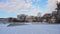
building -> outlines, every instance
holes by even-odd
[[[8,22],[8,18],[0,18],[0,22],[5,23],[6,22],[7,23]]]
[[[28,15],[20,14],[22,15],[17,15],[17,20],[21,20],[19,21],[24,22],[27,16]]]
[[[51,19],[52,15],[51,13],[46,13],[43,17],[43,21],[50,23],[51,23]]]
[[[27,16],[26,19],[26,21],[31,22],[33,21],[33,16]]]

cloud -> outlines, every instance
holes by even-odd
[[[58,0],[48,0],[47,8],[47,12],[45,13],[50,13],[55,10],[55,8],[58,6],[56,4]]]
[[[31,6],[31,2],[30,1],[27,3],[24,2],[24,0],[6,0],[6,2],[4,3],[0,3],[0,9],[8,10],[9,11],[13,11],[17,10],[26,9],[30,7]]]
[[[43,13],[41,14],[50,13],[55,10],[56,6],[56,2],[59,1],[60,1],[60,0],[48,0],[47,2],[47,6],[45,12],[42,10],[40,10],[42,9],[37,7],[32,4],[34,2],[32,1],[36,2],[40,2],[42,0],[2,0],[4,1],[0,2],[0,9],[2,9],[9,12],[9,13],[17,11],[18,13],[16,14],[28,14],[35,15],[36,13],[36,16],[38,12],[42,12]]]
[[[60,2],[60,0],[57,1]]]
[[[54,11],[57,7],[56,3],[57,5],[57,1],[60,2],[60,0],[49,0],[47,1],[46,10],[42,12],[42,16],[43,15],[47,13],[52,13],[52,11]]]
[[[5,0],[7,1],[4,1],[0,2],[0,9],[2,9],[9,12],[13,12],[17,11],[19,15],[20,14],[22,13],[29,14],[27,13],[36,14],[42,10],[38,9],[33,5],[32,4],[32,0]],[[39,2],[41,0],[33,0],[35,2]],[[36,11],[37,11],[37,12],[36,13]]]

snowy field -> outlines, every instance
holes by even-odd
[[[7,27],[9,24],[0,24],[0,34],[60,34],[60,24],[30,24],[26,25],[28,24],[22,25],[18,25],[14,26],[16,25]]]

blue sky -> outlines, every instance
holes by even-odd
[[[44,13],[46,10],[48,4],[48,1],[50,1],[50,0],[0,0],[0,18],[6,18],[6,17],[16,17],[18,14],[27,14],[27,15],[33,15],[33,16],[36,16],[38,12],[41,12]],[[51,1],[52,1],[52,0]]]

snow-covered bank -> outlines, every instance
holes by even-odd
[[[21,25],[12,27],[7,27],[8,24],[0,24],[0,34],[60,34],[60,24],[40,24],[36,25],[38,24],[33,24],[20,26]]]

